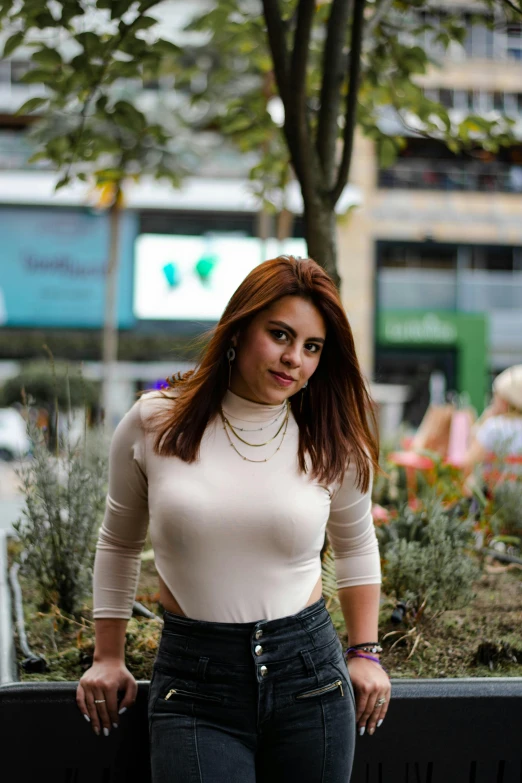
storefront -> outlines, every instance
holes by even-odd
[[[430,381],[435,373],[444,375],[446,392],[468,393],[470,402],[479,413],[483,410],[489,389],[487,316],[480,314],[439,311],[388,311],[380,311],[377,317],[375,379],[379,383],[407,384],[411,391],[404,417],[413,425],[417,426],[430,400]]]

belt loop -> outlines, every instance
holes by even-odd
[[[306,650],[299,652],[303,660],[304,664],[306,668],[307,674],[309,676],[316,674],[316,670],[310,653]]]
[[[206,669],[209,662],[209,657],[201,656],[198,663],[197,675],[198,679],[204,682],[205,680]]]

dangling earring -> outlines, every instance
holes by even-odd
[[[302,388],[301,392],[300,407],[300,413],[302,413],[303,400],[304,396],[304,392],[308,385],[308,381],[306,381]]]
[[[231,374],[232,362],[234,361],[236,354],[234,347],[230,347],[227,351],[226,356],[228,360],[229,364],[229,381],[228,385],[230,388],[231,382]]]

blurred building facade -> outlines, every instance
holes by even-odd
[[[393,120],[389,129],[407,139],[406,147],[392,168],[380,170],[373,143],[359,137],[353,163],[352,183],[361,189],[361,206],[347,223],[339,227],[345,304],[354,324],[365,366],[373,366],[373,378],[380,383],[406,384],[411,388],[405,414],[410,421],[417,424],[429,400],[429,377],[434,373],[444,373],[447,390],[466,391],[479,411],[490,388],[490,377],[522,358],[522,145],[516,144],[495,154],[480,151],[454,156],[442,143],[415,137]],[[468,24],[464,46],[453,45],[445,53],[428,39],[424,43],[439,65],[421,78],[427,94],[443,103],[456,121],[471,113],[492,118],[504,113],[515,120],[514,135],[522,140],[522,24],[507,25],[499,19],[493,30],[474,23],[471,16],[478,4],[454,0],[431,4],[426,14],[463,13]]]
[[[350,184],[339,203],[339,257],[343,301],[353,326],[363,369],[375,382],[376,395],[395,404],[394,422],[401,419],[404,402],[408,419],[417,424],[429,400],[430,377],[442,374],[446,388],[466,392],[480,410],[492,375],[522,357],[522,146],[517,145],[496,155],[451,155],[443,144],[418,138],[388,117],[390,132],[407,136],[406,148],[391,169],[380,170],[373,142],[357,137]],[[203,153],[197,176],[187,179],[181,190],[153,181],[134,186],[127,192],[119,287],[119,322],[125,348],[119,370],[120,386],[115,390],[122,412],[129,407],[136,386],[148,385],[189,363],[175,347],[212,325],[220,299],[205,276],[222,254],[248,256],[251,264],[282,251],[304,255],[298,188],[291,194],[290,205],[295,214],[285,243],[276,239],[249,188],[248,172],[254,160],[239,155],[208,133],[197,141]],[[83,184],[73,185],[54,194],[55,173],[44,165],[27,163],[32,152],[23,123],[13,112],[40,88],[18,82],[29,65],[28,54],[0,64],[0,225],[5,241],[0,249],[0,288],[17,286],[16,307],[0,289],[0,363],[24,358],[24,345],[50,333],[66,358],[92,359],[88,338],[98,339],[102,324],[104,259],[108,226]],[[429,39],[425,43],[440,63],[422,79],[427,93],[441,100],[456,118],[471,111],[487,116],[505,112],[517,120],[516,133],[522,139],[522,25],[503,25],[492,31],[475,24],[470,15],[465,46],[454,46],[444,55]],[[177,94],[162,89],[162,84],[133,84],[127,88],[140,106],[176,107]],[[179,43],[189,5],[175,0],[162,4],[162,34]],[[429,14],[472,13],[474,3],[456,0],[429,4]],[[179,289],[177,300],[172,297],[180,278],[189,275],[182,263],[188,256],[198,275],[198,289]],[[94,378],[101,373],[95,360],[87,368]],[[14,364],[4,364],[4,373],[12,373]],[[191,295],[198,306],[184,307]]]

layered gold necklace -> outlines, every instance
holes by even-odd
[[[266,429],[277,421],[281,415],[282,411],[276,416],[274,420],[265,426],[255,429],[247,429],[233,426],[227,417],[222,407],[220,409],[220,414],[222,419],[223,427],[230,445],[243,460],[256,463],[268,462],[280,449],[284,440],[288,426],[290,406],[287,399],[285,406],[285,415],[282,423],[275,434],[267,441],[263,443],[255,444],[249,442],[242,437],[236,430],[243,432],[252,432],[259,431]],[[257,448],[267,445],[275,440],[281,433],[282,432],[281,440],[275,451],[268,457],[264,459],[252,459],[246,456],[239,451],[233,442],[230,433],[241,442],[248,446]]]

